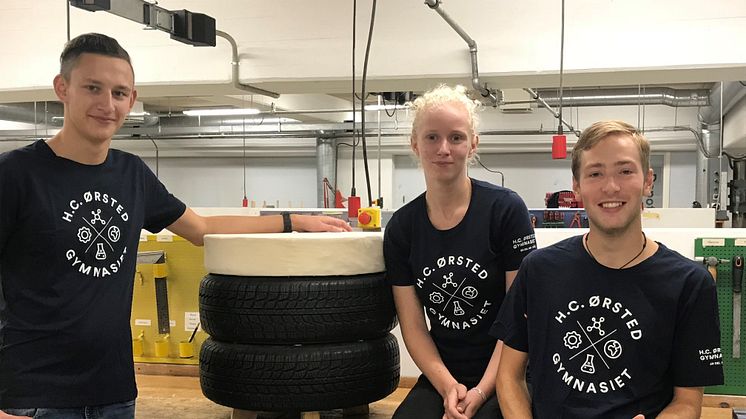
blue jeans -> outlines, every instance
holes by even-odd
[[[36,408],[14,409],[1,409],[6,413],[18,416],[27,416],[36,419],[133,419],[135,415],[135,400],[130,401],[98,406],[90,406],[75,408]]]

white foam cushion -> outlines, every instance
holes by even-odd
[[[316,276],[355,275],[381,272],[385,270],[383,255],[383,232],[345,232],[343,233],[283,233],[261,234],[216,234],[206,235],[204,241],[204,255],[205,267],[209,273],[244,276]]]

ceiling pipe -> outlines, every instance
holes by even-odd
[[[244,133],[240,131],[228,132],[180,133],[171,133],[167,131],[155,132],[143,131],[136,136],[125,134],[117,134],[113,139],[141,139],[149,141],[152,139],[159,140],[209,139],[252,138],[268,139],[293,138],[317,139],[322,138],[330,139],[351,138],[353,134],[347,129],[332,130],[304,129],[284,132],[270,131],[248,132]],[[540,130],[488,130],[480,132],[480,136],[543,136],[555,131]],[[44,138],[50,138],[55,133],[43,134],[28,133],[28,130],[19,130],[8,136],[4,135],[0,130],[0,142],[7,141],[30,140]],[[381,136],[386,138],[397,137],[407,137],[409,132],[382,132]],[[377,129],[370,129],[369,132],[377,134]]]
[[[709,106],[711,101],[710,92],[706,89],[676,89],[665,87],[646,87],[643,94],[636,88],[589,89],[565,90],[562,94],[562,106],[576,107],[595,106],[655,105],[665,105],[673,107],[700,107]],[[550,89],[538,89],[534,91],[550,106],[558,106],[560,101],[556,90]]]
[[[58,102],[25,102],[27,103],[5,104],[0,104],[0,120],[12,121],[40,125],[51,123],[53,117],[63,115],[63,106]]]
[[[573,132],[576,136],[580,137],[580,131],[576,130],[573,126],[564,120],[559,114],[559,113],[552,108],[537,92],[530,88],[524,88],[523,90],[530,94],[532,98],[548,110],[555,118],[560,120],[561,124],[568,128],[569,131]]]
[[[710,92],[709,97],[709,106],[701,108],[699,114],[699,119],[702,124],[709,125],[716,125],[720,123],[721,95],[721,84],[717,82]],[[722,83],[722,107],[723,115],[727,114],[733,106],[746,96],[746,86],[740,81],[730,81]]]
[[[231,44],[232,50],[232,80],[234,87],[244,91],[274,98],[279,98],[281,94],[274,92],[259,88],[246,84],[240,83],[239,72],[239,64],[240,66],[237,43],[234,38],[227,33],[216,29],[215,33],[216,35],[225,39]]]
[[[442,9],[440,0],[425,0],[426,5],[436,11],[462,38],[468,44],[471,59],[472,83],[473,88],[479,92],[482,97],[489,98],[493,106],[496,106],[503,101],[503,94],[500,90],[487,88],[486,82],[483,86],[479,79],[477,55],[478,50],[476,42]]]

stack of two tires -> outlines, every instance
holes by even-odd
[[[384,282],[380,233],[295,233],[291,234],[221,235],[207,236],[205,242],[205,264],[209,273],[201,282],[199,300],[201,326],[211,336],[204,343],[200,352],[200,379],[202,391],[207,398],[219,404],[238,409],[258,411],[318,411],[361,406],[384,398],[396,389],[399,379],[399,350],[396,338],[388,332],[396,325],[395,311],[390,288]],[[357,257],[349,264],[349,257]]]

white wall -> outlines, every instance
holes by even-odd
[[[532,153],[523,153],[519,154],[479,154],[483,164],[492,170],[500,170],[505,176],[505,185],[519,194],[529,208],[545,208],[544,198],[546,192],[572,189],[572,177],[570,167],[570,160],[552,160],[548,154]],[[696,156],[695,152],[670,152],[669,201],[669,207],[691,207],[695,192],[694,187]],[[421,170],[411,156],[395,156],[394,161],[394,196],[393,207],[397,208],[414,198],[425,190],[424,179]],[[499,185],[501,178],[499,174],[491,173],[476,164],[469,169],[469,176]]]
[[[234,158],[159,158],[158,167],[159,178],[173,194],[190,206],[199,207],[237,207],[242,205],[244,178],[243,160]],[[270,205],[284,207],[317,207],[316,196],[316,159],[307,157],[278,157],[274,158],[246,158],[246,193],[249,201],[255,201],[257,206]],[[155,158],[145,158],[146,163],[155,173],[156,167]]]
[[[171,192],[191,207],[240,207],[243,196],[243,160],[234,158],[159,158],[159,177]],[[311,157],[248,158],[246,162],[246,186],[248,199],[255,201],[257,206],[278,204],[282,207],[316,207],[316,160]],[[536,153],[513,154],[480,154],[481,161],[490,169],[502,171],[505,176],[505,186],[517,192],[524,200],[529,208],[543,208],[545,193],[572,188],[570,160],[551,160],[548,155]],[[413,199],[425,190],[424,178],[417,162],[409,154],[382,159],[382,190],[386,208],[394,209]],[[669,207],[690,207],[694,197],[694,185],[696,152],[670,152]],[[351,180],[351,160],[344,155],[339,164],[339,189],[345,197],[350,194]],[[469,169],[470,176],[500,185],[500,176],[475,165]],[[365,198],[367,193],[361,159],[357,160],[356,167],[357,196]],[[377,198],[378,187],[377,162],[371,159],[370,166],[373,199]],[[148,157],[144,159],[155,173],[156,167],[154,158]]]
[[[293,206],[316,207],[317,180],[314,138],[249,139],[245,148],[240,137],[157,141],[160,152],[160,176],[172,192],[193,206],[240,206],[243,195],[243,151],[247,152],[247,197],[261,205],[266,201],[268,205]],[[482,112],[481,131],[500,130],[547,130],[547,135],[481,135],[479,153],[486,167],[502,171],[505,176],[505,186],[518,192],[530,207],[544,207],[544,193],[571,188],[570,161],[550,159],[551,130],[556,129],[556,122],[550,113],[540,108],[525,114],[505,114],[489,107]],[[412,156],[408,143],[409,123],[404,112],[399,112],[400,124],[398,130],[388,129],[398,135],[384,138],[381,166],[381,189],[386,209],[397,208],[425,190],[422,174]],[[646,135],[651,139],[652,152],[656,154],[669,153],[668,185],[661,193],[668,191],[669,207],[689,207],[694,199],[696,147],[693,135],[687,131],[675,132],[652,132]],[[697,127],[697,108],[674,108],[663,106],[623,106],[568,109],[565,117],[580,130],[600,119],[623,119],[637,125],[639,115],[641,125],[650,128],[676,125]],[[117,140],[112,146],[143,156],[155,171],[155,148],[149,140]],[[351,193],[351,149],[342,145],[339,149],[338,187],[345,197]],[[369,165],[373,199],[378,197],[377,138],[368,136]],[[367,197],[361,149],[357,148],[356,187],[358,196]],[[469,169],[471,176],[499,184],[500,177],[476,165]],[[24,145],[29,141],[0,141],[0,152]],[[568,149],[574,144],[575,136],[568,134]]]
[[[374,147],[369,145],[368,156],[368,165],[372,200],[377,199],[379,189],[384,198],[384,208],[390,208],[389,201],[392,195],[392,177],[394,173],[393,163],[390,154],[383,155],[380,162],[381,169],[380,186],[379,185],[378,154]],[[341,193],[346,197],[351,194],[352,182],[352,163],[351,152],[348,147],[340,147],[337,175],[337,186]],[[356,151],[355,168],[355,179],[356,195],[361,197],[361,206],[367,206],[367,197],[368,193],[364,166],[364,162],[361,155],[362,151],[358,148]]]

